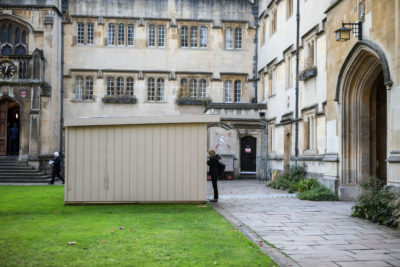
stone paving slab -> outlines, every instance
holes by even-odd
[[[355,204],[351,202],[322,202],[302,201],[293,196],[283,197],[273,197],[277,196],[284,196],[287,192],[266,187],[266,182],[255,180],[233,180],[229,181],[218,181],[218,187],[221,198],[215,206],[232,216],[255,232],[261,238],[277,247],[280,251],[293,259],[301,266],[400,266],[400,232],[385,226],[377,225],[365,220],[351,217],[351,207]],[[212,185],[208,182],[208,194],[212,196]]]

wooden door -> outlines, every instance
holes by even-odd
[[[1,102],[0,103],[0,155],[7,155],[7,130],[8,132],[7,126],[8,106],[8,102],[9,101],[5,100]]]
[[[251,136],[246,136],[242,138],[241,139],[241,172],[256,172],[256,154],[257,156],[256,149],[257,139]]]

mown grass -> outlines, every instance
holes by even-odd
[[[63,203],[63,187],[53,186],[0,186],[0,266],[174,266],[271,266],[276,265],[259,248],[207,205],[106,205],[68,206]],[[76,242],[75,246],[67,244],[72,241]]]

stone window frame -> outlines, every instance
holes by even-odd
[[[285,68],[285,88],[288,89],[293,88],[294,82],[293,80],[295,75],[294,76],[293,67],[293,56],[291,52],[290,51],[284,54]]]
[[[75,94],[74,102],[93,102],[95,101],[94,96],[94,84],[95,76],[94,74],[82,73],[76,73],[74,76],[74,96]]]
[[[210,24],[208,23],[192,21],[187,21],[183,22],[178,22],[178,32],[179,40],[178,45],[179,43],[179,48],[190,49],[207,49],[208,47],[209,33]],[[187,31],[186,36],[186,40],[187,46],[183,46],[182,44],[182,40],[183,34],[182,28],[185,28]],[[194,28],[196,28],[196,46],[193,46],[192,43],[193,33],[192,33]],[[205,38],[203,38],[202,29],[206,29],[206,33]],[[205,41],[205,47],[204,44],[204,39]]]
[[[287,20],[293,16],[294,10],[294,1],[292,0],[287,0],[285,1],[286,9],[286,18]]]
[[[275,152],[276,130],[276,126],[274,121],[273,121],[268,124],[268,152],[271,153],[275,153],[276,151]]]
[[[317,139],[318,133],[317,128],[317,120],[316,109],[313,109],[303,112],[302,116],[303,120],[303,153],[306,154],[317,154]]]
[[[145,78],[146,84],[146,102],[149,103],[165,103],[165,92],[166,82],[168,79],[167,77],[155,75],[149,75]],[[152,85],[152,87],[150,87],[150,86],[150,81]]]
[[[146,21],[146,39],[147,47],[150,48],[161,48],[163,49],[167,47],[167,39],[168,31],[167,22],[165,21],[161,21],[154,20],[150,21]],[[150,27],[154,27],[154,46],[150,46]],[[162,37],[163,37],[163,45],[160,45],[159,41],[160,41],[161,34],[160,31],[160,27],[164,29]]]
[[[116,45],[120,47],[122,46],[126,46],[127,42],[126,43],[126,38],[125,38],[127,34],[126,29],[126,25],[123,23],[119,23],[115,25],[117,26],[116,33]],[[119,30],[123,29],[122,30],[122,31]]]
[[[85,41],[86,39],[86,45],[94,45],[94,23],[92,22],[88,22],[86,25],[86,36]],[[90,27],[91,26],[93,27]]]
[[[135,87],[135,80],[137,79],[136,75],[120,73],[116,74],[114,74],[106,75],[104,80],[105,82],[105,86],[106,90],[105,92],[105,96],[110,97],[135,97],[134,91]],[[128,82],[129,79],[132,79],[132,88],[131,92],[129,87],[128,89],[128,84],[131,85]],[[111,86],[110,82],[108,82],[112,80],[113,81],[112,88],[110,88]],[[121,86],[122,84],[122,88],[118,88]],[[122,83],[120,82],[121,80],[122,78]],[[119,89],[123,89],[121,90],[119,92]],[[112,94],[109,93],[112,92]]]
[[[222,80],[223,89],[224,95],[224,103],[242,103],[243,99],[245,95],[246,76],[244,75],[223,75]],[[239,94],[240,93],[235,91],[237,91],[236,85],[239,80],[241,82],[241,86],[240,99],[236,98]],[[231,84],[230,91],[226,84]]]
[[[276,66],[272,66],[267,70],[268,82],[268,97],[270,98],[276,95],[277,91],[276,84]]]
[[[303,39],[304,48],[303,53],[303,69],[306,69],[317,65],[317,37],[316,33],[313,33]]]
[[[29,32],[28,28],[19,23],[15,22],[12,20],[0,20],[0,56],[17,55],[26,55],[28,51],[29,39]],[[11,52],[10,54],[4,55],[3,54],[6,48],[9,48]],[[21,48],[22,48],[23,53],[20,54],[16,51]],[[11,41],[10,39],[11,36]]]
[[[184,75],[179,75],[177,78],[179,86],[179,89],[178,98],[200,99],[206,99],[207,97],[207,90],[209,83],[209,81],[210,77],[206,75],[194,75],[186,74]],[[191,92],[191,81],[195,81],[196,83],[196,88],[194,93]],[[184,86],[183,81],[186,80],[186,84]],[[205,84],[204,88],[201,86]]]
[[[79,17],[75,18],[74,18],[72,26],[74,29],[74,34],[72,37],[72,46],[94,46],[95,42],[96,34],[95,34],[97,22],[96,18]],[[82,43],[78,43],[78,26],[79,24],[83,24],[83,41]],[[93,25],[91,31],[89,25]],[[91,35],[89,34],[92,33]]]
[[[77,22],[76,29],[76,36],[77,36],[76,40],[76,44],[79,45],[84,45],[85,43],[85,23],[81,22]]]
[[[225,49],[230,51],[235,50],[243,50],[245,42],[243,40],[245,36],[244,36],[246,24],[244,23],[223,23],[224,46]],[[231,32],[232,34],[232,47],[228,46],[228,33]],[[239,35],[238,30],[240,30],[240,34]]]
[[[269,34],[270,38],[276,31],[277,33],[278,17],[278,10],[276,5],[273,7],[272,7],[269,13],[268,19],[269,21]]]
[[[106,33],[106,37],[104,37],[104,46],[115,47],[131,47],[129,48],[135,47],[135,41],[136,33],[135,33],[138,23],[138,21],[134,19],[109,19],[103,24],[107,25],[103,28],[107,31]],[[124,25],[123,44],[119,44],[118,41],[118,30],[120,25]],[[113,43],[109,43],[109,25],[114,25],[114,39]],[[131,25],[133,28],[132,37],[133,44],[130,44],[129,37],[130,37],[129,28]]]

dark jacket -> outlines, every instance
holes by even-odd
[[[212,179],[217,179],[218,175],[218,169],[219,161],[220,157],[217,155],[218,156],[210,157],[210,158],[207,162],[207,163],[209,167],[209,173]]]
[[[59,172],[61,167],[61,161],[59,156],[54,158],[53,169],[54,171]]]
[[[19,128],[18,128],[14,126],[15,127],[10,128],[9,131],[9,136],[11,140],[18,140],[19,138]]]

